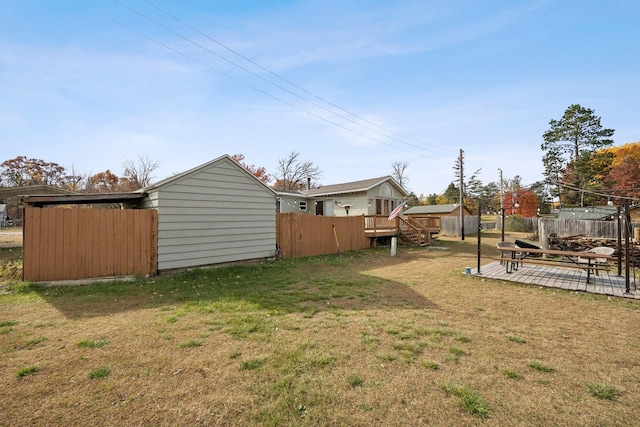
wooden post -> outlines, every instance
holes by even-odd
[[[625,288],[626,286],[625,293],[630,294],[630,276],[629,278],[630,270],[630,208],[630,203],[627,198],[625,201]]]
[[[481,220],[482,206],[480,202],[478,205],[478,225],[477,246],[477,274],[480,274],[481,266],[481,235],[482,225]]]
[[[617,264],[618,270],[617,275],[621,277],[622,271],[622,245],[621,241],[622,231],[622,227],[621,210],[620,206],[617,206],[617,243],[618,257]]]

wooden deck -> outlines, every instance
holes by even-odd
[[[381,237],[396,236],[397,234],[397,229],[395,228],[388,228],[386,229],[365,229],[365,236],[368,238]]]
[[[471,274],[479,277],[516,282],[518,283],[562,289],[572,291],[577,291],[625,298],[640,299],[640,292],[632,277],[630,283],[630,293],[626,293],[625,276],[618,276],[613,273],[602,272],[598,275],[591,275],[590,283],[586,284],[586,272],[581,269],[571,269],[559,267],[552,267],[537,265],[522,265],[517,270],[507,275],[505,266],[496,261],[480,267],[480,275],[476,269],[472,269]]]

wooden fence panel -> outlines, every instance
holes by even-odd
[[[283,258],[293,258],[334,253],[338,253],[338,245],[341,252],[366,248],[369,244],[364,231],[364,216],[341,217],[308,215],[293,213],[278,213],[276,222],[277,230],[277,242]]]
[[[460,236],[461,234],[460,220],[459,216],[444,216],[440,218],[440,234],[448,236]],[[477,234],[479,224],[477,216],[464,216],[464,221],[465,235]]]
[[[24,248],[23,279],[29,281],[44,281],[67,280],[130,275],[155,275],[157,270],[157,211],[153,210],[83,209],[43,208],[26,208],[24,218]]]
[[[618,229],[617,221],[593,221],[581,220],[541,218],[539,222],[539,233],[540,245],[545,248],[547,247],[547,239],[552,233],[561,238],[564,237],[582,235],[593,238],[613,239],[617,239]],[[640,223],[632,223],[630,225],[631,232],[637,228],[640,228]],[[624,240],[624,230],[622,230],[622,237]]]

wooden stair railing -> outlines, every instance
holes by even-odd
[[[416,245],[430,244],[431,237],[430,230],[419,222],[409,217],[398,217],[399,229],[402,237]]]

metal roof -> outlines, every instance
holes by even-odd
[[[450,213],[454,211],[458,208],[459,204],[445,204],[441,205],[426,205],[414,206],[406,210],[404,214],[412,215],[419,214],[437,214]]]
[[[592,207],[583,207],[561,208],[559,209],[557,217],[559,219],[597,220],[609,219],[617,214],[617,208],[614,206],[596,206]]]

